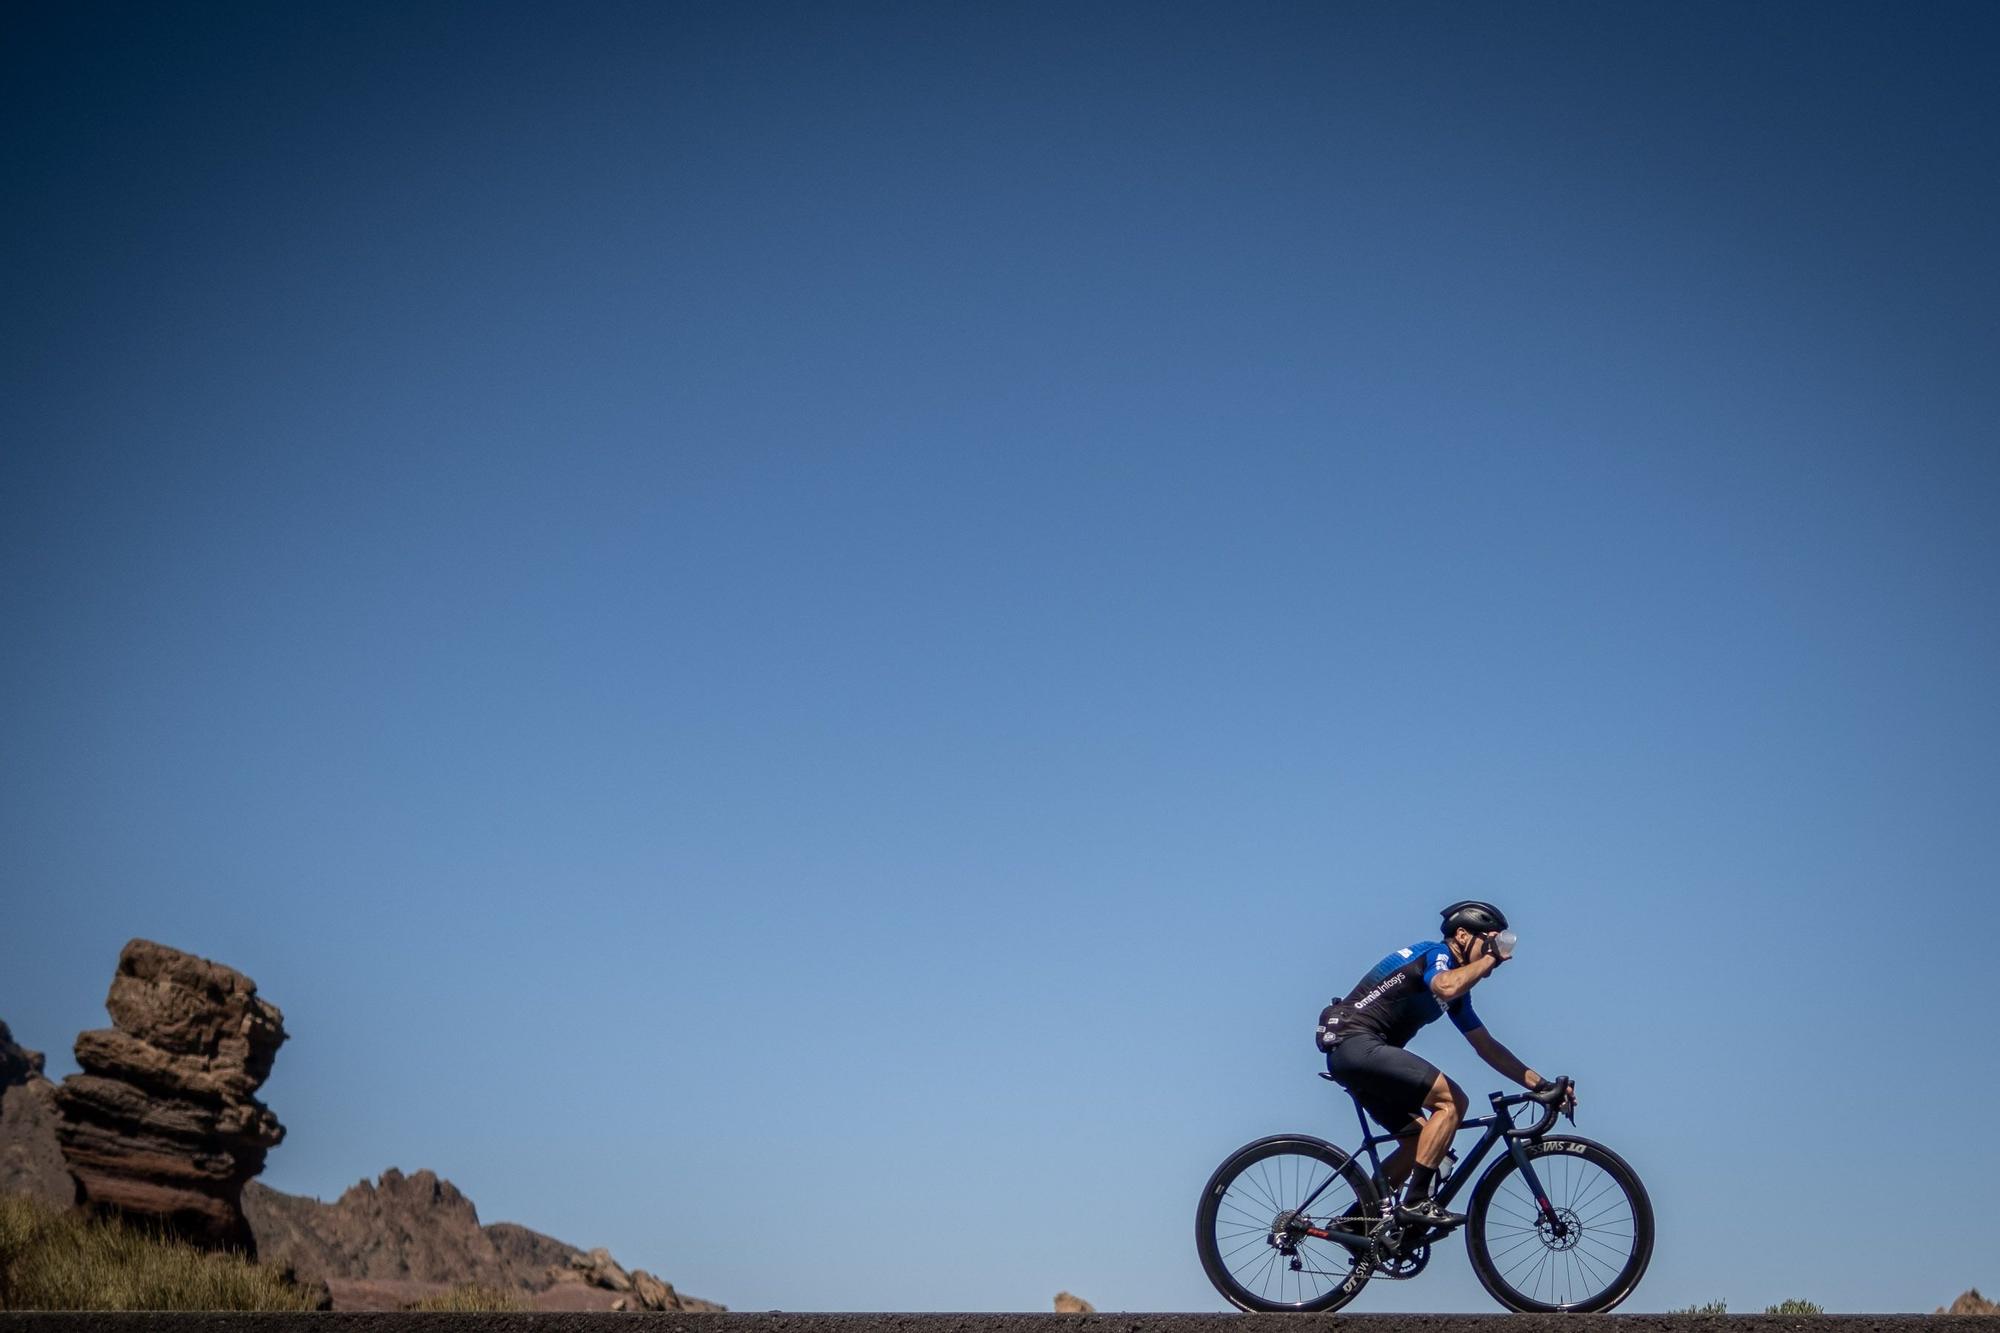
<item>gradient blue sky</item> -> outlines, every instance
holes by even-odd
[[[264,1095],[290,1128],[266,1181],[323,1198],[390,1165],[448,1174],[483,1213],[596,1245],[736,1308],[1043,1308],[1065,1286],[1110,1309],[1219,1308],[1194,1259],[1190,1218],[1206,1173],[1239,1142],[1276,1129],[1352,1130],[1309,1042],[1319,1005],[1467,893],[1503,902],[1522,933],[1519,962],[1477,992],[1492,1029],[1538,1066],[1583,1080],[1582,1130],[1616,1144],[1652,1185],[1662,1239],[1632,1309],[1808,1297],[1840,1310],[1925,1309],[1999,1278],[1989,910],[2000,838],[1995,429],[2000,10],[1991,5],[103,5],[54,0],[5,10],[0,368],[0,1014],[62,1073],[130,935],[166,940],[250,972],[292,1032]],[[1372,1285],[1356,1309],[1493,1309],[1454,1246],[1419,1283]],[[1416,1043],[1479,1094],[1496,1083],[1442,1024]]]

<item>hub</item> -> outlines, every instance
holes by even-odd
[[[1288,1209],[1280,1212],[1273,1219],[1267,1239],[1268,1244],[1287,1256],[1295,1254],[1297,1240],[1305,1229],[1305,1223],[1301,1220],[1297,1211]]]
[[[1575,1213],[1569,1208],[1555,1209],[1553,1222],[1547,1214],[1539,1217],[1536,1224],[1538,1233],[1546,1247],[1559,1252],[1572,1249],[1580,1242],[1582,1235],[1581,1224]]]

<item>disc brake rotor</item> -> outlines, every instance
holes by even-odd
[[[1537,1218],[1536,1229],[1544,1245],[1552,1251],[1561,1252],[1575,1248],[1582,1238],[1583,1232],[1581,1224],[1575,1213],[1570,1208],[1557,1208],[1555,1212],[1556,1222],[1552,1222],[1548,1216],[1544,1215]]]

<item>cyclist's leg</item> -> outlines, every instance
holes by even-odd
[[[1416,1147],[1423,1124],[1421,1114],[1427,1097],[1440,1075],[1435,1066],[1404,1049],[1383,1042],[1369,1034],[1356,1033],[1346,1038],[1327,1054],[1329,1073],[1359,1101],[1368,1114],[1398,1139],[1398,1146],[1382,1164],[1382,1177],[1391,1188],[1399,1187],[1417,1161]]]
[[[1434,1169],[1442,1162],[1455,1134],[1469,1107],[1469,1099],[1458,1085],[1440,1072],[1436,1074],[1431,1087],[1426,1093],[1423,1105],[1428,1112],[1416,1145],[1414,1156],[1417,1164]]]
[[[1408,1129],[1398,1136],[1398,1146],[1382,1164],[1382,1178],[1389,1191],[1399,1189],[1417,1162],[1417,1149],[1423,1121],[1414,1119]]]

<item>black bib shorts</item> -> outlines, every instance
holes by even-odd
[[[1400,1135],[1414,1130],[1421,1122],[1420,1113],[1440,1071],[1433,1064],[1403,1049],[1385,1042],[1366,1031],[1347,1034],[1326,1053],[1327,1070],[1337,1082],[1352,1093],[1366,1111],[1390,1133]]]

